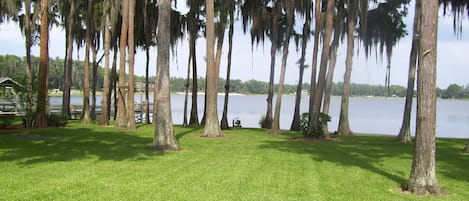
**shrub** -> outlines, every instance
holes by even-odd
[[[68,119],[66,115],[62,115],[50,114],[48,118],[48,126],[59,127],[63,127],[67,125],[68,123]]]
[[[322,130],[322,126],[324,125],[328,125],[326,124],[331,121],[332,117],[325,113],[321,112],[319,115],[319,127],[317,128],[313,128],[313,135],[317,137],[321,137],[325,135],[324,134]],[[300,127],[301,125],[303,135],[308,136],[309,118],[309,114],[310,113],[306,112],[302,114],[300,121],[301,122]]]
[[[15,117],[14,115],[0,115],[0,128],[6,128],[10,126],[11,126],[12,122]]]

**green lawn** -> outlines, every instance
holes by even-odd
[[[149,149],[153,139],[153,129],[149,126],[140,127],[137,132],[126,132],[110,127],[84,126],[74,122],[67,128],[54,128],[28,131],[32,134],[25,138],[26,131],[14,130],[0,130],[0,200],[215,200],[469,200],[469,155],[458,153],[468,141],[451,139],[440,139],[437,143],[437,176],[440,186],[449,194],[444,196],[414,196],[397,192],[400,187],[408,178],[412,160],[412,145],[394,142],[392,137],[361,136],[342,137],[339,142],[301,142],[291,140],[292,136],[270,136],[266,130],[258,129],[237,129],[225,131],[226,137],[215,139],[200,138],[203,129],[176,128],[177,139],[182,150],[178,152],[154,152]]]

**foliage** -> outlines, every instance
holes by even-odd
[[[313,133],[318,136],[315,137],[320,137],[324,136],[323,130],[321,129],[322,127],[323,126],[328,124],[332,119],[333,118],[329,115],[325,113],[321,112],[319,115],[319,128],[315,129],[313,129]],[[302,134],[305,136],[309,136],[308,134],[309,118],[309,114],[310,113],[306,112],[304,113],[303,113],[300,120],[301,122]]]
[[[50,114],[48,118],[48,126],[57,127],[63,127],[67,125],[68,123],[68,117],[65,115]]]
[[[15,117],[14,115],[0,115],[0,128],[6,128],[12,125],[12,123]]]
[[[179,152],[153,152],[148,150],[153,140],[153,126],[142,126],[135,132],[128,132],[109,127],[100,127],[93,125],[83,125],[73,122],[68,127],[33,130],[28,136],[22,131],[0,131],[0,200],[168,200],[259,200],[408,200],[413,201],[452,200],[467,200],[469,193],[467,189],[469,174],[466,170],[469,165],[469,156],[457,152],[467,144],[467,140],[449,139],[437,139],[438,168],[437,176],[442,187],[450,193],[444,196],[414,196],[396,191],[409,175],[409,170],[412,160],[412,144],[398,144],[390,137],[352,136],[340,138],[340,142],[298,142],[287,136],[276,136],[266,135],[265,130],[238,128],[225,131],[226,137],[217,140],[200,138],[201,129],[175,127],[176,135],[183,151]],[[300,136],[300,133],[292,132],[292,136]]]
[[[265,122],[266,118],[265,115],[262,115],[261,118],[260,118],[258,123],[261,128],[262,126]]]

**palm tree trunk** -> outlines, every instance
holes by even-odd
[[[91,94],[92,92],[91,103],[91,118],[92,120],[96,120],[96,97],[97,85],[98,77],[97,66],[98,68],[97,59],[97,53],[96,42],[93,38],[91,45],[92,60],[93,65],[92,80],[92,85],[91,90],[92,88]]]
[[[287,17],[287,28],[284,43],[283,50],[282,63],[279,82],[278,87],[277,98],[276,100],[274,118],[272,124],[271,133],[274,135],[279,135],[281,134],[280,127],[280,112],[282,100],[283,92],[283,87],[285,79],[287,61],[288,57],[288,53],[289,43],[293,27],[294,9],[294,2],[295,1],[291,0],[285,2],[286,11]]]
[[[214,0],[206,0],[206,12],[207,16],[206,31],[206,36],[207,40],[206,47],[207,67],[206,74],[206,93],[207,97],[206,102],[206,111],[207,109],[206,115],[205,130],[203,136],[206,137],[218,137],[222,136],[218,118],[217,109],[217,99],[218,77],[218,71],[214,57],[215,30],[214,19]]]
[[[119,49],[120,55],[120,63],[119,61],[120,66],[119,73],[118,90],[117,95],[118,93],[118,107],[117,112],[116,127],[121,128],[127,128],[127,115],[125,99],[126,95],[126,88],[129,88],[125,84],[125,77],[126,55],[126,51],[128,32],[128,17],[129,13],[128,6],[128,0],[124,0],[121,2],[122,6],[122,21],[120,41],[120,45]]]
[[[26,127],[28,128],[32,127],[33,117],[33,75],[31,62],[31,58],[32,36],[31,31],[32,25],[30,15],[31,15],[31,11],[30,9],[31,5],[31,1],[29,0],[25,0],[25,13],[24,18],[25,28],[24,30],[25,34],[26,62],[27,66],[26,71],[27,80],[26,93]]]
[[[410,53],[409,70],[407,88],[405,104],[403,116],[403,120],[401,128],[397,137],[397,140],[404,143],[408,143],[412,142],[411,134],[410,129],[411,116],[414,87],[417,61],[418,53],[418,39],[419,29],[418,31],[419,23],[419,18],[414,17],[413,34],[412,41],[412,45]],[[420,13],[420,1],[416,1],[415,9],[415,13]]]
[[[313,52],[311,70],[311,81],[309,95],[310,93],[309,100],[309,116],[308,129],[307,133],[308,135],[312,135],[313,131],[313,127],[311,122],[311,115],[314,113],[313,108],[316,88],[317,70],[318,51],[320,38],[320,33],[322,30],[322,20],[321,11],[322,1],[315,1],[315,22],[314,41]]]
[[[192,95],[191,104],[191,113],[189,122],[189,126],[199,126],[198,114],[197,95],[198,90],[197,77],[197,64],[196,49],[197,27],[196,22],[191,22],[190,24],[189,22],[190,34],[189,45],[191,57],[192,57],[192,92],[191,97]],[[197,15],[194,19],[190,18],[189,20],[193,20],[198,19]]]
[[[134,30],[135,8],[135,0],[127,0],[129,5],[128,6],[129,17],[128,34],[128,43],[129,65],[129,77],[128,84],[127,107],[127,126],[126,126],[128,130],[136,130],[135,113],[134,88],[135,90],[134,83],[134,66],[135,58],[134,60],[135,50]]]
[[[350,84],[351,78],[351,73],[353,64],[354,44],[354,37],[357,15],[358,4],[357,0],[349,0],[349,10],[347,26],[347,44],[346,67],[344,75],[343,91],[341,99],[341,107],[339,120],[338,131],[338,135],[342,136],[347,135],[351,135],[352,133],[350,129],[349,122],[349,117],[348,113],[349,109]]]
[[[190,75],[191,69],[190,71],[191,65],[192,53],[190,52],[188,58],[187,69],[187,73],[185,87],[184,103],[183,116],[183,127],[188,127],[187,108],[188,110],[188,97],[190,82]],[[191,51],[193,50],[189,50]]]
[[[310,23],[311,19],[310,12],[308,11],[306,14],[306,18],[305,22],[303,26],[302,44],[302,48],[300,61],[299,74],[299,79],[297,87],[295,102],[295,106],[292,123],[290,129],[290,131],[300,131],[301,129],[301,118],[300,114],[301,98],[304,71],[305,67],[305,60],[307,43],[309,39],[310,29]]]
[[[228,111],[229,96],[230,88],[230,81],[231,69],[232,53],[233,45],[234,25],[234,17],[233,10],[231,10],[230,13],[230,17],[229,38],[229,45],[227,63],[227,71],[225,87],[225,91],[224,104],[221,123],[221,129],[229,129],[228,119],[227,115]]]
[[[147,11],[148,1],[144,1],[144,6],[145,4],[143,11],[144,18],[145,42],[146,62],[145,75],[145,124],[150,124],[150,108],[149,89],[149,75],[150,55],[151,31],[150,26],[148,20],[148,15]]]
[[[86,40],[85,55],[84,77],[83,102],[83,109],[81,119],[81,123],[86,124],[87,124],[91,123],[90,108],[89,94],[90,92],[89,67],[90,61],[89,61],[91,45],[92,19],[92,8],[93,2],[92,0],[88,0],[88,7],[87,14],[88,14],[86,33],[85,42]]]
[[[421,11],[418,16],[420,21],[420,26],[418,69],[417,104],[417,115],[416,136],[415,141],[412,168],[407,186],[408,190],[415,194],[440,194],[440,189],[436,180],[435,138],[436,128],[435,130],[436,120],[436,72],[438,17],[438,1],[427,1],[421,4]]]
[[[104,28],[104,56],[105,54],[104,61],[104,81],[103,85],[104,90],[103,95],[103,99],[100,120],[100,125],[108,125],[109,123],[110,110],[109,112],[110,105],[110,90],[111,90],[110,86],[113,86],[110,84],[109,75],[109,66],[110,58],[109,54],[110,50],[111,39],[109,25],[110,27],[110,17],[109,0],[105,0],[104,2],[103,11],[105,19]]]
[[[47,127],[47,119],[48,121],[47,112],[47,108],[46,108],[48,100],[48,93],[47,95],[48,89],[48,70],[49,50],[48,46],[49,38],[49,11],[48,13],[49,7],[49,0],[41,0],[41,18],[40,39],[40,54],[39,77],[38,99],[37,102],[35,126],[37,128],[42,128]]]
[[[111,70],[111,74],[110,97],[112,93],[113,95],[113,104],[114,102],[113,108],[114,112],[113,116],[113,120],[116,121],[117,117],[118,106],[118,102],[117,93],[118,93],[117,88],[117,55],[118,51],[117,44],[114,49],[113,60],[112,68]],[[109,107],[109,114],[111,114],[111,104]]]
[[[75,0],[71,0],[70,3],[70,12],[68,17],[69,23],[68,21],[67,38],[67,51],[66,55],[67,59],[66,64],[64,68],[64,84],[63,95],[62,110],[62,114],[67,115],[65,116],[70,117],[70,106],[71,88],[72,84],[73,58],[73,46],[74,40],[73,42],[75,32],[74,28],[76,11],[76,2]]]
[[[269,80],[267,101],[267,109],[266,114],[261,126],[263,128],[271,129],[272,128],[273,116],[273,107],[274,85],[275,70],[276,62],[276,55],[278,47],[279,33],[279,15],[278,13],[273,16],[272,20],[271,37],[271,48],[270,52],[271,56]],[[273,8],[276,9],[278,8]],[[277,11],[272,11],[275,12]]]
[[[160,150],[178,150],[179,148],[175,139],[171,114],[169,78],[169,63],[170,41],[168,40],[170,37],[170,28],[171,6],[171,0],[160,0],[159,3],[158,38],[158,60],[156,85],[157,89],[155,105],[156,109],[155,116],[156,114],[155,123],[155,138],[153,144],[153,148]]]
[[[321,59],[320,68],[317,85],[314,96],[314,102],[312,110],[313,111],[310,115],[309,122],[309,127],[313,127],[308,131],[312,131],[308,134],[313,135],[321,135],[318,133],[313,133],[313,130],[317,130],[321,129],[319,122],[319,116],[323,98],[324,96],[324,91],[326,83],[327,63],[328,65],[330,54],[330,50],[331,46],[330,44],[333,27],[334,9],[335,4],[335,0],[328,1],[326,16],[326,22],[324,38]]]
[[[335,22],[336,23],[333,40],[331,46],[331,52],[328,73],[327,71],[325,90],[324,94],[324,98],[322,112],[326,114],[329,114],[331,95],[333,79],[334,72],[335,70],[337,57],[337,53],[340,42],[340,36],[343,31],[343,14],[340,12],[343,12],[344,8],[340,8],[339,13]],[[321,126],[322,126],[322,134],[323,134],[325,138],[329,138],[330,136],[327,122],[323,122]]]

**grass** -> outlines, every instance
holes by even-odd
[[[204,130],[177,127],[175,132],[182,151],[165,153],[150,151],[153,135],[152,126],[142,126],[135,132],[127,132],[109,127],[88,126],[74,123],[65,128],[53,128],[27,131],[17,130],[0,130],[0,200],[469,200],[469,156],[459,152],[468,141],[452,139],[438,139],[437,144],[437,176],[440,186],[449,194],[442,196],[414,196],[397,192],[400,187],[408,178],[412,160],[412,145],[394,142],[391,137],[361,136],[341,137],[339,142],[298,142],[290,139],[298,133],[289,133],[285,136],[270,136],[266,130],[241,128],[225,131],[226,138],[208,139],[198,137]]]

